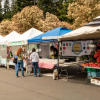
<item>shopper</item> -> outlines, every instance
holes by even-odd
[[[17,71],[17,57],[15,52],[14,60],[16,60],[15,65],[15,71]]]
[[[24,77],[23,64],[23,57],[22,48],[19,48],[17,51],[17,68],[16,73],[16,77],[18,77],[19,66],[20,67],[21,65],[21,69],[22,77]]]
[[[95,55],[94,54],[94,58],[97,58],[97,63],[100,63],[100,45],[98,48],[97,46],[97,51]]]
[[[30,56],[30,60],[31,58],[32,62],[34,73],[34,77],[37,77],[36,70],[37,69],[38,74],[39,78],[41,75],[40,74],[39,65],[38,67],[39,58],[38,53],[36,53],[35,47],[34,49],[33,47],[32,52]]]

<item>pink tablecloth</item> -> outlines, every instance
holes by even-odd
[[[49,62],[45,60],[41,61],[39,61],[39,68],[40,68],[53,69],[56,63],[51,61]],[[27,63],[27,60],[22,60],[26,63]],[[9,59],[12,60],[13,62],[13,59]],[[30,62],[31,62],[31,61],[30,60]]]
[[[54,63],[46,62],[39,62],[39,68],[44,68],[49,69],[53,69],[53,68],[55,64]]]

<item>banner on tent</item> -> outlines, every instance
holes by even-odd
[[[83,41],[69,42],[71,41],[67,42],[62,42],[62,56],[79,56],[86,55],[90,55],[91,51],[93,51],[93,49],[91,48],[89,48],[89,44],[92,44],[94,42],[91,40],[87,40],[89,41]]]
[[[17,42],[8,42],[8,46],[20,45],[24,45],[27,44],[27,41],[19,41]]]

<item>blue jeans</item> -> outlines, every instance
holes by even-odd
[[[15,64],[15,72],[17,69],[17,64]]]
[[[38,62],[32,62],[33,67],[34,71],[34,75],[36,75],[36,69],[34,68],[37,68],[38,75],[40,75],[39,66],[38,67]]]
[[[18,59],[17,64],[16,76],[18,76],[19,67],[21,66],[21,70],[22,76],[24,76],[23,65],[23,60],[19,60]]]

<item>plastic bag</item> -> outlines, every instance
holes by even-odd
[[[28,65],[27,67],[27,71],[30,72],[32,72],[32,67],[33,69],[32,65]]]

